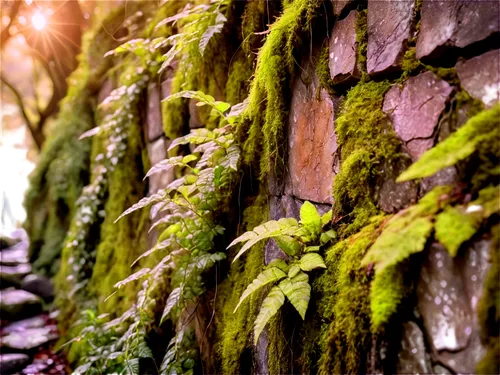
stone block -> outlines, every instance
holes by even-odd
[[[434,142],[434,132],[440,116],[446,106],[447,101],[454,88],[445,81],[442,80],[431,72],[426,72],[414,77],[409,78],[402,87],[395,85],[388,91],[384,99],[383,110],[392,120],[395,131],[399,137],[405,144],[407,150],[413,161],[418,160],[422,154],[433,146]]]
[[[367,72],[371,75],[378,74],[393,70],[399,70],[400,64],[405,51],[406,42],[411,36],[413,18],[414,0],[388,1],[368,0],[368,14],[367,18],[368,28],[367,63]]]
[[[410,321],[410,322],[403,323],[403,332],[401,344],[401,348],[398,354],[397,374],[432,374],[432,366],[429,354],[427,353],[424,335],[422,331],[415,322]]]
[[[170,170],[168,171],[163,171],[150,176],[149,178],[149,190],[148,194],[151,195],[157,193],[161,189],[165,188],[169,184],[175,179],[174,170]],[[148,145],[148,153],[151,165],[152,166],[163,160],[167,158],[167,150],[169,141],[162,137]]]
[[[146,123],[146,130],[147,140],[151,142],[158,139],[159,137],[163,135],[163,129],[161,109],[160,96],[160,87],[155,83],[151,83],[148,88],[147,104]]]
[[[111,78],[109,78],[104,81],[97,95],[97,101],[98,103],[102,103],[109,95],[112,92],[113,88],[113,82]]]
[[[456,66],[456,70],[461,83],[467,92],[474,98],[482,101],[486,107],[491,107],[500,102],[500,50],[493,50],[479,56],[463,61],[459,61]]]
[[[500,3],[497,1],[477,1],[463,0],[445,1],[423,0],[421,11],[421,20],[420,29],[416,45],[416,56],[418,59],[427,58],[438,58],[443,55],[447,48],[452,47],[464,48],[472,44],[483,40],[500,32]]]
[[[361,73],[358,67],[357,57],[356,26],[358,15],[358,11],[351,11],[345,19],[336,22],[332,32],[329,44],[329,65],[330,73],[333,83],[338,84],[351,84],[356,82],[359,78]]]
[[[332,4],[333,12],[335,16],[339,16],[342,12],[349,4],[353,0],[331,0]]]
[[[324,89],[320,90],[318,96],[318,78],[310,63],[304,69],[303,76],[297,78],[293,86],[288,129],[288,171],[286,193],[301,199],[321,203],[332,203],[332,185],[335,174],[338,169],[337,140],[334,128],[334,103],[332,99]]]

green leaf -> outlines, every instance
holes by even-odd
[[[308,281],[309,279],[308,275],[303,272],[300,272],[294,277],[290,279],[289,278],[282,280],[278,286],[291,303],[295,308],[303,319],[305,319],[305,316],[309,302],[310,298],[311,287]]]
[[[328,231],[321,234],[320,239],[321,246],[322,245],[324,245],[333,239],[335,239],[337,236],[336,232],[332,229]]]
[[[265,267],[267,268],[276,267],[280,269],[284,272],[287,273],[290,267],[289,266],[283,259],[276,258],[278,259],[274,259]]]
[[[264,239],[285,235],[291,235],[295,233],[298,228],[296,220],[285,219],[281,219],[278,221],[269,221],[256,227],[251,231],[245,233],[233,241],[228,247],[228,249],[238,243],[247,241],[245,245],[243,246],[235,257],[233,261],[234,262],[250,248],[258,242]]]
[[[278,311],[284,303],[285,299],[285,296],[281,289],[278,286],[274,286],[263,302],[260,310],[255,322],[254,331],[254,342],[257,346],[259,336],[268,322]]]
[[[292,256],[300,252],[303,246],[301,242],[294,238],[290,236],[286,235],[281,235],[283,236],[278,236],[274,238],[280,249],[284,251],[287,255]]]
[[[457,207],[448,207],[437,216],[435,224],[436,238],[440,243],[444,245],[452,257],[455,257],[461,245],[472,237],[477,231],[481,222],[481,217],[465,213],[463,208]]]
[[[429,218],[423,217],[408,221],[404,219],[400,219],[389,223],[386,228],[371,247],[360,265],[365,266],[371,263],[375,263],[375,269],[379,272],[389,266],[395,265],[407,258],[412,254],[417,253],[423,250],[428,238],[432,234],[433,225]]]
[[[152,270],[149,268],[143,268],[133,274],[129,276],[125,279],[115,284],[114,287],[119,289],[125,285],[129,283],[139,279],[147,275]]]
[[[267,269],[258,275],[246,289],[243,293],[237,305],[234,310],[235,313],[239,307],[244,300],[252,294],[261,288],[269,284],[283,279],[286,275],[281,269],[274,267]]]
[[[331,208],[330,210],[321,216],[321,225],[324,226],[330,223],[332,219],[333,212]]]
[[[199,46],[200,54],[203,56],[205,50],[207,45],[210,40],[216,33],[220,33],[221,32],[225,22],[227,21],[226,17],[221,13],[218,13],[215,20],[215,24],[211,26],[207,27],[207,28],[203,34],[200,39]]]
[[[161,201],[166,197],[166,193],[165,191],[161,191],[148,197],[143,198],[137,203],[132,206],[121,214],[114,222],[115,223],[125,216],[137,210],[147,206],[153,203],[156,203]]]
[[[176,166],[182,166],[184,165],[183,158],[182,156],[175,156],[177,157],[172,157],[168,159],[163,160],[155,164],[147,173],[144,178],[145,179],[154,174],[164,171],[168,171]]]
[[[300,214],[301,224],[310,230],[312,233],[317,235],[321,230],[322,226],[321,221],[321,217],[318,212],[316,208],[311,202],[305,201],[300,210]]]
[[[497,139],[500,135],[500,128],[497,121],[500,117],[500,104],[496,106],[488,110],[481,112],[468,120],[465,124],[443,141],[423,154],[421,158],[400,175],[396,181],[399,182],[408,181],[417,178],[422,178],[430,176],[442,169],[456,164],[457,162],[466,158],[476,151],[484,139]]]
[[[304,252],[316,252],[320,250],[321,246],[317,245],[319,246],[307,246],[304,250]]]
[[[299,267],[304,271],[310,271],[317,268],[326,268],[326,266],[321,255],[320,255],[316,253],[306,253],[300,260]]]
[[[168,297],[166,303],[161,319],[162,323],[168,316],[174,308],[179,306],[184,288],[183,284],[181,284],[181,285],[173,290],[172,291]]]
[[[295,264],[292,264],[288,273],[288,277],[291,278],[295,277],[301,270],[300,267]]]

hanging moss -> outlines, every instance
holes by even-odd
[[[114,222],[124,211],[135,203],[146,194],[145,185],[142,179],[149,166],[143,164],[148,157],[143,157],[141,150],[146,150],[141,141],[141,127],[137,123],[130,126],[128,137],[127,153],[110,176],[108,197],[104,208],[105,212],[105,218],[100,229],[100,241],[96,252],[97,256],[88,289],[90,293],[96,297],[99,313],[110,312],[119,315],[129,308],[131,304],[135,302],[137,293],[140,287],[139,283],[128,285],[122,289],[118,290],[113,286],[131,274],[131,264],[148,248],[148,239],[147,232],[149,225],[149,214],[147,210],[129,215],[115,224]],[[112,293],[112,297],[106,300]]]
[[[400,143],[389,121],[382,109],[383,98],[390,85],[386,80],[382,82],[363,82],[352,88],[348,93],[335,126],[341,153],[341,170],[336,176],[333,184],[334,210],[337,216],[348,216],[348,224],[343,226],[342,230],[347,234],[355,233],[368,222],[369,218],[377,214],[377,184],[382,180],[381,169],[385,163],[398,163],[402,159],[399,153]]]
[[[282,156],[286,154],[286,134],[285,130],[288,119],[288,114],[290,99],[289,93],[295,68],[294,53],[304,39],[300,37],[308,30],[310,24],[322,2],[321,0],[297,0],[292,3],[286,3],[282,14],[271,27],[266,40],[258,55],[254,78],[250,87],[249,104],[245,114],[247,118],[239,128],[241,139],[245,140],[244,147],[244,161],[249,165],[255,160],[260,160],[260,174],[262,178],[270,172],[279,177],[283,173],[285,162]]]
[[[367,59],[368,30],[367,16],[368,12],[366,8],[365,10],[360,11],[357,19],[356,28],[357,57],[357,62],[358,66],[362,73],[362,80],[364,81],[368,80],[366,63]]]

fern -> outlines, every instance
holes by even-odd
[[[284,303],[286,297],[280,287],[274,286],[271,290],[263,302],[260,310],[255,322],[254,331],[254,342],[257,346],[259,336],[268,322],[278,311]]]
[[[370,248],[363,260],[361,265],[367,265],[371,263],[375,263],[375,269],[379,272],[383,271],[386,267],[395,265],[405,259],[410,255],[421,251],[424,249],[427,239],[431,235],[433,228],[433,224],[429,218],[421,217],[410,221],[396,217],[396,219],[389,223],[385,229]]]
[[[275,221],[269,221],[243,234],[231,242],[228,248],[244,242],[244,244],[234,258],[233,263],[254,245],[261,240],[273,238],[284,253],[288,255],[288,262],[280,259],[273,260],[257,278],[253,280],[243,293],[234,311],[235,312],[248,297],[265,286],[279,282],[279,284],[273,287],[268,295],[264,300],[254,326],[254,338],[256,343],[268,320],[274,316],[283,304],[286,297],[304,320],[310,298],[311,288],[309,281],[309,277],[305,272],[320,268],[326,268],[323,258],[317,252],[332,239],[336,237],[335,232],[330,229],[322,233],[323,229],[330,225],[332,214],[331,210],[321,217],[311,202],[305,202],[302,206],[300,212],[301,223],[292,218],[286,218]]]

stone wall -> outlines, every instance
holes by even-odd
[[[500,101],[500,52],[499,48],[500,6],[496,1],[471,2],[467,1],[368,1],[366,5],[355,2],[332,0],[332,19],[336,18],[327,41],[313,38],[314,52],[303,58],[300,71],[293,82],[287,132],[288,152],[286,174],[280,178],[272,177],[269,182],[270,218],[297,217],[303,200],[313,201],[323,213],[333,205],[332,185],[340,168],[339,146],[335,129],[335,122],[346,93],[360,82],[369,78],[376,81],[390,80],[392,86],[385,94],[382,109],[400,140],[403,151],[414,163],[428,150],[466,122],[474,100],[461,101],[464,92],[487,109]],[[477,316],[477,304],[481,297],[485,278],[490,266],[489,252],[491,238],[486,234],[468,243],[456,258],[452,258],[440,243],[434,242],[424,251],[421,270],[417,280],[413,312],[402,323],[402,340],[397,367],[397,373],[472,373],[485,353],[481,340]],[[414,203],[435,185],[460,183],[456,167],[450,167],[417,183],[397,184],[388,176],[376,193],[380,208],[387,213],[395,213]],[[170,140],[163,135],[160,100],[169,95],[171,78],[167,76],[163,82],[151,84],[149,88],[145,132],[151,165],[165,158]],[[316,58],[322,45],[328,45],[328,66],[333,92],[320,84]],[[153,193],[173,180],[173,173],[157,174],[149,180],[149,194]],[[266,359],[274,353],[266,353],[266,334],[260,350],[256,351],[257,368],[264,372],[268,371]],[[265,249],[265,263],[284,255],[274,242],[270,241]],[[190,128],[201,126],[196,106],[190,105]],[[406,168],[401,165],[393,174],[398,175]],[[364,42],[358,36],[364,32],[367,38]]]

